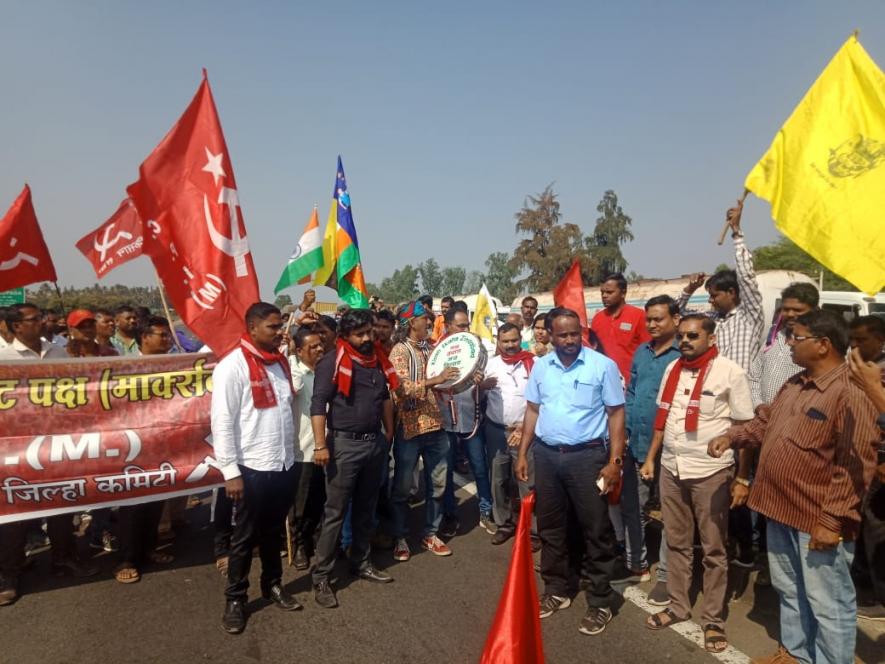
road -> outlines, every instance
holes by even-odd
[[[123,586],[112,579],[113,554],[98,555],[103,574],[84,581],[48,577],[48,553],[39,554],[23,579],[24,596],[14,605],[0,610],[0,664],[33,664],[221,662],[235,664],[303,662],[374,664],[452,664],[477,663],[494,613],[510,556],[510,546],[491,547],[489,535],[477,527],[476,504],[468,489],[460,491],[462,532],[450,542],[455,555],[442,559],[420,551],[407,564],[394,562],[389,551],[376,553],[376,564],[394,575],[395,583],[381,586],[349,578],[345,562],[339,563],[337,588],[340,608],[324,611],[313,602],[308,574],[285,567],[284,583],[306,605],[303,611],[284,613],[258,597],[258,560],[253,568],[249,623],[243,635],[229,636],[220,629],[224,581],[214,567],[208,504],[186,511],[189,522],[167,548],[177,559],[168,569],[147,569],[140,583]],[[604,634],[591,637],[577,631],[587,605],[580,595],[570,608],[542,621],[545,652],[548,664],[600,662],[675,663],[746,662],[749,657],[768,654],[776,648],[777,608],[773,592],[748,585],[742,597],[729,605],[728,634],[734,647],[723,656],[713,657],[692,641],[701,630],[693,623],[655,633],[642,626],[646,613],[642,606],[651,583],[628,588],[623,604]],[[866,663],[885,662],[885,629],[865,627],[859,635],[858,656]],[[415,531],[423,507],[411,510]]]

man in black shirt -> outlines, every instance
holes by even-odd
[[[374,341],[373,314],[369,310],[351,309],[340,319],[335,352],[325,354],[317,364],[311,408],[311,421],[315,439],[314,463],[326,469],[326,499],[322,529],[316,552],[316,563],[312,574],[316,601],[323,608],[335,608],[338,603],[329,581],[337,555],[337,544],[348,505],[352,502],[352,523],[353,537],[350,555],[351,570],[358,577],[378,583],[392,582],[392,577],[372,566],[369,557],[375,509],[393,430],[393,410],[389,390],[398,388],[398,378],[382,348]]]

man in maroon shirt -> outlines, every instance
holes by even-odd
[[[637,348],[643,343],[648,342],[651,338],[646,329],[645,314],[643,309],[626,304],[625,299],[627,288],[627,283],[622,273],[615,273],[606,277],[600,287],[601,299],[605,308],[596,313],[590,326],[602,343],[607,355],[616,362],[625,384],[629,384],[632,359]]]

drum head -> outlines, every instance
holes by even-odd
[[[480,339],[471,333],[458,333],[446,337],[438,344],[429,357],[427,368],[427,377],[432,378],[441,374],[444,369],[451,366],[457,368],[459,372],[458,377],[454,380],[447,381],[434,388],[440,390],[450,390],[454,392],[464,391],[473,385],[473,376],[475,372],[484,370],[487,358],[487,354]]]

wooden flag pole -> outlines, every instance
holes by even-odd
[[[726,222],[722,230],[718,240],[718,245],[722,245],[724,242],[728,231],[731,226],[730,220],[726,220]],[[745,189],[739,201],[740,204],[743,204],[750,190]]]
[[[59,286],[57,281],[53,282],[55,289],[60,301],[60,305],[62,312],[62,316],[65,317],[65,313],[66,309],[61,290]]]
[[[164,294],[164,290],[158,274],[155,273],[159,294],[164,311],[172,333],[173,342],[180,353],[184,353],[185,352],[179,341],[173,325],[172,318],[169,307]]]

